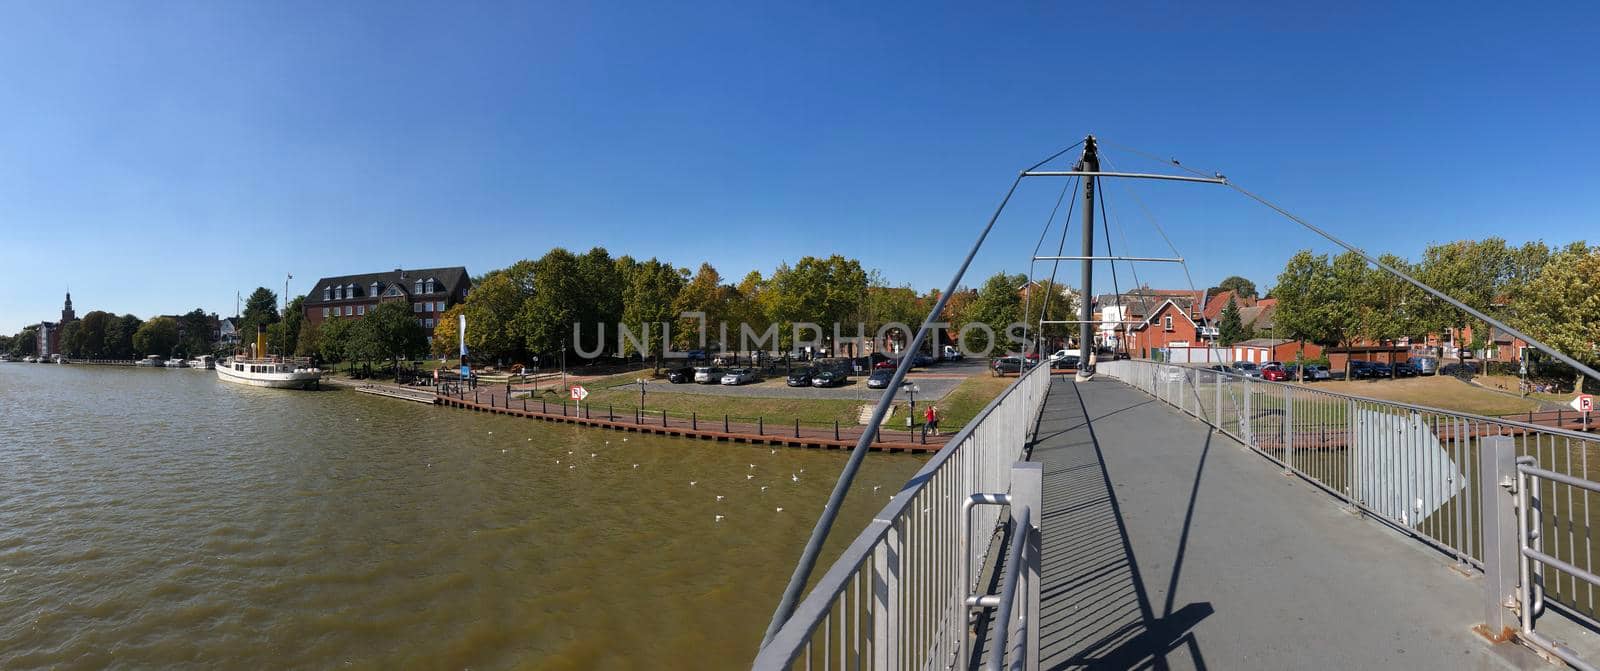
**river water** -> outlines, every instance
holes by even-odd
[[[291,392],[221,383],[208,371],[0,363],[0,668],[461,668],[648,669],[747,667],[767,620],[846,455],[842,452],[760,447],[629,434],[437,408],[347,391]],[[872,454],[841,516],[823,567],[922,463],[914,456]]]

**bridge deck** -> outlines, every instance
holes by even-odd
[[[1549,667],[1518,645],[1491,646],[1469,630],[1481,617],[1479,576],[1467,577],[1451,568],[1449,560],[1377,523],[1348,513],[1335,501],[1223,435],[1116,381],[1080,383],[1053,381],[1032,456],[1044,465],[1041,668],[1338,668],[1475,669]]]

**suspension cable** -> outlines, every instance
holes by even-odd
[[[1045,226],[1030,258],[1028,278],[1028,291],[1024,298],[1023,325],[1024,329],[1023,336],[1024,343],[1028,341],[1027,332],[1028,325],[1027,319],[1031,312],[1031,303],[1034,272],[1037,264],[1036,258],[1044,240],[1050,229],[1063,199],[1070,188],[1073,195],[1067,211],[1069,216],[1063,218],[1063,229],[1062,234],[1063,242],[1070,227],[1070,213],[1076,201],[1076,187],[1080,178],[1074,177],[1067,181],[1057,199]],[[1043,324],[1039,328],[1035,329],[1036,339],[1042,339]],[[1053,285],[1056,270],[1052,269],[1051,280]],[[1040,351],[1036,344],[1035,351]]]

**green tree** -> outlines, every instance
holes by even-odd
[[[106,357],[114,359],[132,359],[136,357],[136,349],[133,343],[133,337],[143,325],[143,321],[131,314],[126,314],[113,320],[109,320],[106,327]]]
[[[986,324],[996,336],[990,341],[985,332],[977,329],[967,332],[969,341],[963,344],[971,351],[986,351],[992,354],[1003,351],[1007,342],[1006,331],[1010,325],[1022,321],[1022,299],[1017,289],[1029,280],[1024,275],[1000,272],[988,278],[978,292],[976,297],[965,311],[963,326],[974,322]]]
[[[322,360],[333,363],[347,360],[347,348],[351,339],[351,332],[357,320],[340,318],[324,322],[319,328],[317,350]]]
[[[1551,256],[1518,299],[1518,320],[1534,337],[1591,367],[1600,366],[1600,291],[1600,248],[1578,243]],[[1575,379],[1576,392],[1584,393],[1584,377],[1580,372]]]
[[[1327,255],[1314,255],[1308,250],[1301,250],[1291,257],[1280,274],[1273,291],[1278,303],[1273,318],[1277,337],[1315,343],[1325,347],[1338,345],[1342,336],[1334,310],[1338,297]]]
[[[301,357],[320,356],[320,328],[316,323],[303,322],[296,336],[293,355]]]
[[[91,311],[83,316],[79,321],[79,348],[80,352],[77,356],[94,359],[111,358],[108,343],[108,336],[111,326],[118,320],[115,315],[102,311]]]
[[[1239,309],[1236,300],[1231,297],[1222,311],[1218,328],[1218,341],[1223,346],[1229,346],[1249,338],[1242,323]]]
[[[426,330],[418,323],[408,303],[386,302],[371,310],[352,327],[348,347],[352,359],[368,361],[394,361],[420,358],[427,349]]]
[[[179,344],[179,332],[177,322],[170,317],[154,317],[148,321],[144,322],[134,334],[132,340],[135,351],[139,356],[156,355],[167,356],[172,354],[174,349]]]
[[[257,332],[257,328],[266,326],[279,321],[279,314],[277,308],[277,295],[269,289],[264,287],[257,287],[246,300],[244,312],[241,317],[238,333],[243,343],[253,343]]]
[[[1251,281],[1240,276],[1230,276],[1221,281],[1218,286],[1208,289],[1207,294],[1211,296],[1219,295],[1225,291],[1234,291],[1236,297],[1244,299],[1253,299],[1258,296],[1256,285]]]
[[[304,305],[305,295],[300,295],[291,300],[286,311],[282,316],[282,323],[285,329],[284,337],[290,351],[296,350],[300,341],[299,334],[304,322]]]
[[[431,353],[447,358],[459,353],[459,318],[465,311],[465,303],[457,303],[441,315],[435,327],[430,345]]]
[[[181,356],[191,357],[208,354],[212,351],[212,332],[210,316],[202,309],[198,308],[177,318],[180,337],[178,345],[178,351]],[[279,341],[270,341],[270,347],[276,348]]]
[[[654,354],[655,368],[659,371],[664,332],[661,325],[674,321],[677,315],[673,307],[685,283],[683,275],[671,265],[652,258],[633,269],[623,295],[624,314],[623,321],[634,334],[647,334],[647,338],[641,338],[647,351]],[[621,352],[624,356],[638,352]]]
[[[32,356],[37,354],[37,327],[27,327],[18,333],[15,337],[12,345],[13,349],[12,353],[16,356]]]
[[[531,323],[544,317],[528,310],[536,275],[534,262],[520,261],[509,268],[489,273],[473,289],[467,300],[465,310],[467,317],[467,342],[470,353],[480,361],[516,355],[526,347],[526,330]]]
[[[704,316],[704,326],[708,340],[715,339],[718,332],[718,325],[729,319],[731,306],[737,295],[736,289],[722,284],[722,277],[710,263],[702,263],[698,270],[679,292],[673,306],[674,316],[686,312],[701,312]],[[680,351],[700,347],[701,320],[694,318],[678,318],[673,328],[673,342]]]
[[[59,346],[64,354],[70,358],[82,358],[83,344],[81,321],[71,321],[61,325],[61,331],[58,337]]]

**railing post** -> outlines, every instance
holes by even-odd
[[[1494,642],[1502,642],[1510,639],[1516,630],[1517,621],[1510,611],[1516,604],[1518,589],[1520,552],[1515,511],[1516,449],[1514,440],[1504,435],[1479,439],[1480,480],[1478,484],[1481,510],[1485,578],[1482,604],[1485,610],[1485,623],[1478,628],[1479,633]]]
[[[1241,437],[1247,446],[1254,448],[1256,447],[1253,430],[1254,426],[1252,411],[1252,402],[1253,398],[1251,378],[1247,376],[1241,378],[1243,389],[1243,412],[1241,424]]]
[[[1039,670],[1041,569],[1042,487],[1043,464],[1039,462],[1018,462],[1012,465],[1011,509],[1014,520],[1018,510],[1025,505],[1030,511],[1030,527],[1024,539],[1012,539],[1025,542],[1023,566],[1019,567],[1019,586],[1018,595],[1023,601],[1017,612],[1022,620],[1023,636],[1013,640],[1026,646],[1023,651],[1026,661],[1023,668],[1029,671]],[[1009,623],[996,623],[1000,626],[1009,626]]]
[[[1359,512],[1360,507],[1357,501],[1359,486],[1357,480],[1357,463],[1359,456],[1358,430],[1359,422],[1356,403],[1354,399],[1347,399],[1347,404],[1345,422],[1345,449],[1347,468],[1345,493],[1351,512]]]
[[[1292,388],[1285,383],[1283,397],[1284,411],[1282,416],[1283,426],[1282,436],[1284,452],[1284,465],[1285,473],[1289,474],[1293,472],[1292,442],[1293,438],[1293,407]]]
[[[873,617],[872,648],[874,657],[872,668],[887,671],[893,671],[899,668],[899,625],[901,532],[897,524],[890,522],[882,543],[874,552],[872,577],[873,599]]]

